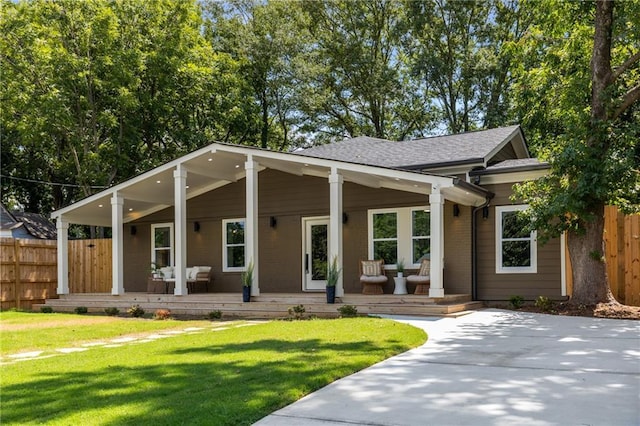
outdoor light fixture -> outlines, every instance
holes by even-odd
[[[342,223],[345,224],[348,222],[348,217],[347,213],[343,212],[342,219]]]
[[[200,230],[200,223],[197,221],[195,221],[194,224],[194,232],[199,232]]]
[[[276,228],[277,224],[277,220],[275,216],[271,216],[270,219],[269,223],[271,228]]]
[[[453,207],[453,215],[454,217],[458,217],[460,214],[460,208],[458,204],[454,204]]]
[[[130,229],[130,233],[132,236],[137,234],[137,228],[134,224]]]
[[[488,206],[484,206],[482,210],[482,215],[483,219],[487,219],[489,216],[489,208]]]

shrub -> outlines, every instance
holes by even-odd
[[[356,317],[358,313],[357,309],[355,306],[351,305],[344,305],[340,307],[337,310],[342,318]]]
[[[138,305],[134,305],[130,308],[129,308],[127,312],[133,317],[142,317],[145,313],[144,309],[143,309]]]
[[[523,297],[518,295],[514,295],[509,298],[510,305],[515,309],[518,309],[522,307],[524,303],[524,299]]]
[[[207,317],[209,318],[207,319],[214,320],[221,319],[222,317],[222,312],[219,310],[215,310],[217,311],[212,311],[208,313]]]
[[[548,297],[544,296],[538,296],[538,297],[535,301],[535,306],[545,312],[551,310],[553,306],[553,303]]]
[[[74,309],[74,311],[75,313],[80,315],[81,314],[85,314],[88,312],[88,308],[83,306],[79,306]]]
[[[171,319],[171,311],[167,309],[160,309],[156,310],[153,318],[156,320],[166,320]]]
[[[115,316],[119,314],[120,312],[118,308],[114,307],[109,307],[104,309],[105,313],[110,316]]]
[[[53,313],[53,308],[50,306],[41,306],[40,309],[41,312],[44,313]]]
[[[306,311],[305,307],[301,304],[299,305],[288,308],[288,312],[290,317],[297,320],[304,319],[304,314]]]

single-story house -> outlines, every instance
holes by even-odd
[[[448,294],[471,294],[475,300],[505,300],[514,294],[529,298],[542,295],[557,299],[565,295],[564,278],[565,251],[561,239],[538,245],[535,232],[523,231],[516,212],[527,207],[511,200],[513,184],[547,174],[549,166],[530,156],[521,126],[514,126],[399,142],[364,136],[294,152],[278,152],[240,145],[213,143],[52,213],[58,228],[58,294],[68,294],[67,228],[70,223],[112,227],[113,267],[112,295],[146,291],[150,264],[172,268],[175,296],[188,294],[187,282],[195,265],[210,266],[213,282],[207,292],[241,292],[240,276],[250,263],[255,268],[252,294],[324,292],[326,263],[335,258],[342,272],[335,294],[361,293],[359,260],[383,258],[388,276],[395,275],[397,261],[403,261],[408,272],[418,269],[422,258],[431,259],[429,297],[438,298]],[[389,280],[383,292],[393,294],[393,280]]]
[[[56,240],[56,225],[46,217],[39,214],[19,211],[9,211],[4,204],[0,203],[0,237],[4,238],[27,239],[35,239]]]

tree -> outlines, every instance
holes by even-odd
[[[519,195],[530,204],[533,226],[541,231],[541,237],[546,238],[567,231],[570,258],[573,266],[574,291],[571,301],[577,304],[592,304],[614,300],[608,286],[603,245],[604,209],[605,204],[617,204],[627,211],[640,211],[640,152],[637,142],[640,136],[640,31],[640,2],[595,1],[595,6],[591,3],[547,1],[539,4],[539,25],[533,27],[523,45],[523,66],[516,92],[525,128],[532,139],[533,147],[552,164],[550,174],[542,179],[518,186]]]

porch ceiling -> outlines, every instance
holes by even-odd
[[[344,177],[344,181],[375,188],[386,188],[429,195],[434,185],[439,186],[445,198],[460,204],[477,206],[485,202],[485,194],[481,188],[473,185],[458,185],[456,178],[432,175],[402,170],[390,169],[345,162],[307,157],[293,153],[282,153],[235,145],[213,144],[165,164],[52,213],[53,219],[62,216],[70,223],[100,226],[111,226],[111,199],[115,193],[124,199],[123,219],[126,223],[174,205],[174,183],[173,172],[179,165],[187,169],[187,200],[245,177],[244,163],[249,156],[260,164],[260,171],[269,168],[299,176],[306,175],[327,178],[333,168]]]

